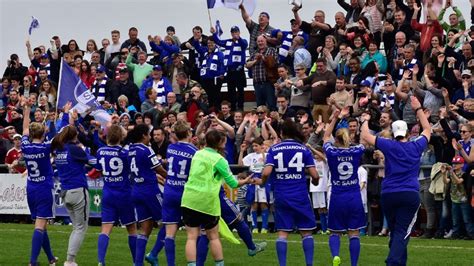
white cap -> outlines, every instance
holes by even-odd
[[[14,134],[13,139],[18,138],[20,138],[21,140],[22,136],[23,135],[18,134]]]
[[[391,126],[392,126],[392,130],[394,138],[396,138],[400,136],[405,137],[407,133],[408,129],[407,123],[405,121],[401,120],[396,120],[398,121],[393,122]]]

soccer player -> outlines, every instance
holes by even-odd
[[[149,145],[151,137],[149,133],[149,127],[144,124],[136,125],[133,130],[129,132],[132,143],[129,148],[128,158],[128,162],[130,166],[130,176],[132,183],[132,199],[136,209],[137,218],[141,228],[141,233],[137,236],[135,260],[135,266],[142,266],[145,254],[146,245],[153,228],[153,221],[159,221],[162,217],[162,194],[158,186],[158,177],[166,178],[166,172],[161,163]]]
[[[278,234],[278,238],[276,242],[276,249],[280,266],[286,266],[287,246],[287,241],[288,235],[295,227],[299,230],[302,237],[302,244],[305,256],[306,265],[313,265],[314,245],[314,241],[312,235],[312,230],[316,228],[316,223],[308,192],[305,175],[307,169],[314,185],[317,185],[319,176],[315,167],[313,158],[311,153],[303,143],[304,137],[293,120],[285,120],[281,126],[281,132],[282,142],[274,145],[269,149],[265,166],[262,173],[262,179],[254,179],[255,184],[261,184],[266,182],[270,176],[274,188],[275,224]]]
[[[361,130],[361,136],[366,142],[382,151],[385,157],[385,177],[382,181],[381,202],[382,210],[387,219],[390,235],[389,246],[390,250],[386,261],[387,265],[406,265],[407,259],[407,248],[412,227],[416,220],[417,212],[420,205],[418,175],[420,168],[422,152],[426,149],[431,135],[431,127],[418,99],[411,95],[411,105],[418,118],[423,130],[420,136],[412,141],[408,141],[408,127],[405,121],[399,120],[392,123],[392,130],[395,140],[392,140],[374,136],[369,132],[368,123],[371,115],[363,115],[363,120]]]
[[[46,254],[50,265],[54,265],[57,260],[52,251],[46,227],[48,219],[54,219],[54,199],[53,186],[54,188],[53,171],[50,159],[51,147],[50,143],[44,143],[45,127],[41,124],[36,122],[30,123],[30,118],[31,102],[25,102],[23,112],[23,135],[21,145],[22,152],[28,172],[27,185],[27,200],[32,219],[35,220],[35,228],[32,239],[32,246],[30,260],[30,265],[37,265],[37,259],[42,247]]]
[[[364,145],[350,146],[351,139],[347,128],[339,128],[335,134],[335,144],[331,143],[333,130],[336,124],[337,118],[339,111],[337,110],[333,112],[333,118],[325,132],[323,139],[324,143],[323,148],[326,155],[331,175],[331,187],[330,206],[328,214],[328,228],[331,233],[329,239],[330,250],[333,257],[333,265],[341,265],[341,260],[339,256],[341,234],[347,231],[349,238],[349,246],[351,261],[351,265],[357,265],[360,252],[360,245],[359,230],[366,226],[365,216],[360,189],[358,177],[358,170],[364,150]]]
[[[168,265],[175,265],[175,237],[178,229],[178,225],[181,220],[181,200],[185,184],[189,174],[192,158],[198,149],[191,142],[192,134],[191,129],[185,121],[179,120],[172,126],[172,131],[177,138],[178,142],[169,145],[167,150],[168,170],[166,181],[164,186],[163,201],[163,208],[162,212],[163,218],[163,224],[165,224],[166,230],[166,236],[164,240],[164,244]],[[151,255],[156,258],[157,254],[150,254],[146,256],[148,257]]]
[[[67,261],[63,264],[66,266],[73,266],[77,265],[75,259],[84,239],[87,230],[90,210],[88,186],[85,167],[87,165],[95,166],[96,159],[89,155],[82,144],[78,141],[78,134],[74,122],[77,118],[78,114],[75,112],[69,115],[70,120],[70,124],[62,129],[54,138],[51,144],[51,148],[55,156],[55,161],[58,174],[61,184],[61,196],[72,222],[73,228],[69,239],[67,255]]]
[[[135,258],[137,235],[135,212],[131,197],[131,186],[129,178],[128,149],[120,146],[120,142],[126,137],[126,130],[117,125],[111,125],[108,130],[107,137],[107,146],[101,147],[97,152],[97,164],[95,168],[101,171],[104,182],[102,201],[102,224],[101,233],[98,239],[98,261],[100,266],[105,266],[105,258],[109,242],[109,236],[112,231],[114,223],[120,220],[121,224],[126,226],[128,233],[128,242],[133,262]]]
[[[205,135],[206,143],[206,147],[196,153],[192,160],[189,177],[184,189],[181,205],[182,208],[183,220],[186,226],[187,235],[186,250],[186,258],[188,262],[188,266],[192,266],[196,265],[196,246],[201,227],[205,229],[210,242],[211,252],[217,265],[224,265],[224,260],[222,248],[218,232],[219,227],[218,224],[221,214],[220,200],[218,195],[224,180],[230,187],[235,188],[249,182],[250,176],[237,181],[233,176],[229,169],[228,163],[222,155],[225,148],[226,140],[226,135],[219,131],[215,130],[211,130]]]
[[[260,206],[262,214],[262,226],[261,233],[265,235],[268,231],[268,225],[269,209],[268,203],[270,199],[269,194],[270,187],[268,185],[263,187],[256,185],[249,185],[246,198],[248,203],[251,204],[252,227],[253,227],[252,233],[258,233],[257,211]],[[253,175],[253,178],[260,178],[265,162],[265,158],[266,154],[264,150],[262,138],[255,138],[251,143],[253,152],[248,154],[243,158],[243,154],[246,149],[246,144],[242,144],[239,156],[239,165],[243,165],[248,166],[250,171]]]

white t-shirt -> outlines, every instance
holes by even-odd
[[[360,188],[365,182],[365,186],[364,189],[361,190],[361,195],[363,204],[366,205],[367,203],[367,183],[368,173],[366,169],[364,167],[360,166],[358,169],[358,175]]]
[[[318,186],[314,186],[311,182],[310,185],[310,192],[327,192],[328,189],[329,169],[327,162],[323,161],[319,161],[315,159],[315,161],[314,159],[316,169],[320,177],[319,181]]]
[[[244,165],[249,167],[249,170],[253,173],[262,173],[265,164],[265,160],[266,154],[258,153],[253,152],[245,156],[242,160]]]

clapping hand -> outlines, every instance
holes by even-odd
[[[418,109],[418,108],[422,108],[421,104],[418,99],[418,98],[414,96],[410,96],[411,104],[411,106],[414,111]]]

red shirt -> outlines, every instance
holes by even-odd
[[[7,153],[5,159],[5,163],[8,164],[12,164],[15,160],[19,160],[22,156],[22,154],[21,150],[17,150],[17,149],[13,147]],[[26,171],[26,168],[23,166],[18,166],[18,165],[14,167],[13,166],[12,173],[22,173]]]
[[[416,18],[411,20],[411,25],[413,29],[421,33],[420,37],[420,49],[422,52],[426,52],[431,46],[431,39],[433,35],[437,34],[442,36],[443,34],[443,29],[442,27],[437,20],[433,20],[432,24],[430,25],[425,24],[427,23],[422,24],[418,22],[417,22]]]

